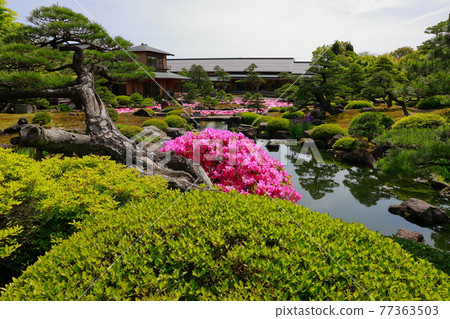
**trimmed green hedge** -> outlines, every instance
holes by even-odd
[[[301,111],[296,111],[292,112],[287,112],[283,113],[282,118],[290,119],[294,119],[296,117],[300,118],[304,118],[305,116],[305,114]]]
[[[252,125],[252,124],[255,125],[255,120],[256,120],[261,117],[261,115],[257,113],[248,112],[244,112],[240,114],[241,120],[243,124]]]
[[[283,130],[289,130],[291,122],[290,120],[281,118],[275,118],[269,122],[268,123],[266,129],[266,130],[270,136],[274,134],[275,132]]]
[[[187,124],[185,119],[184,119],[177,115],[168,115],[168,116],[164,118],[164,120],[168,125],[169,127],[178,128],[182,128]]]
[[[372,108],[374,107],[372,103],[368,101],[351,101],[346,105],[344,109],[361,109],[367,107]]]
[[[119,114],[116,109],[112,108],[108,108],[108,113],[112,121],[114,122],[118,121],[119,117]]]
[[[436,114],[425,113],[423,114],[416,114],[402,118],[395,123],[392,128],[394,129],[413,128],[436,128],[445,124],[446,122],[445,118]]]
[[[154,126],[161,130],[161,131],[165,131],[169,126],[168,126],[167,122],[161,119],[150,119],[146,121],[142,124],[143,127],[150,126]]]
[[[48,124],[51,122],[52,118],[51,114],[47,112],[40,112],[35,114],[31,121],[33,124],[44,125]]]
[[[180,193],[172,191],[157,200],[144,200],[139,203],[131,203],[119,210],[103,214],[86,224],[85,228],[60,244],[30,267],[2,293],[0,300],[77,300],[134,300],[370,300],[363,290],[351,279],[349,275],[376,300],[444,300],[448,298],[449,277],[424,260],[416,260],[395,242],[356,223],[349,224],[289,202],[258,196],[216,192],[190,191],[177,201]],[[118,261],[87,292],[83,293],[114,261]],[[343,267],[337,266],[332,259],[322,252],[318,243]],[[131,244],[141,235],[140,240],[129,250]],[[301,223],[303,229],[293,222],[291,217]]]
[[[125,126],[119,129],[122,134],[128,138],[131,138],[139,133],[143,130],[143,128],[138,126]]]
[[[327,140],[338,134],[347,135],[347,134],[346,130],[338,125],[334,124],[323,124],[313,128],[310,135],[312,139],[323,140]]]
[[[440,95],[442,96],[436,96],[430,97],[423,99],[417,104],[417,108],[420,109],[439,109],[444,108],[450,106],[450,97],[448,96]]]
[[[281,110],[281,108],[279,107],[273,107],[269,109],[268,112],[280,112]]]
[[[393,119],[389,115],[379,112],[366,112],[358,115],[353,118],[349,124],[348,133],[355,136],[368,137],[366,138],[372,139],[377,136],[381,135],[387,128],[391,127],[394,123]]]
[[[333,145],[332,148],[336,150],[351,151],[357,148],[358,144],[356,140],[353,138],[347,137],[346,137],[338,139]]]

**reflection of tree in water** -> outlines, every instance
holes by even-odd
[[[359,201],[363,205],[367,207],[375,206],[379,200],[383,198],[387,199],[392,198],[392,194],[384,186],[384,181],[371,170],[367,168],[353,167],[354,168],[348,169],[348,173],[345,177],[344,184],[349,190],[353,197]]]
[[[431,232],[431,237],[434,242],[434,246],[445,251],[450,251],[450,235],[449,237],[450,231],[450,227],[449,225],[446,225],[442,226],[437,226],[432,228],[434,232],[432,234]]]
[[[315,200],[321,199],[328,193],[333,193],[333,189],[340,186],[340,184],[334,181],[334,176],[341,170],[337,165],[321,164],[317,163],[315,159],[308,160],[306,160],[300,165],[296,165],[295,171],[298,176],[299,182],[303,189],[309,192],[310,196]],[[294,152],[294,155],[287,155],[288,159],[295,165],[297,161],[297,156]]]

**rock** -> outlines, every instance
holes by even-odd
[[[312,130],[312,129],[308,130],[307,130],[303,132],[302,138],[310,138]]]
[[[376,109],[375,108],[367,107],[363,107],[360,111],[360,113],[371,112],[376,112]]]
[[[240,126],[242,124],[241,119],[240,117],[236,116],[231,116],[226,122],[227,126],[228,124],[228,129],[229,129]]]
[[[9,127],[4,130],[4,133],[9,134],[18,134],[24,125],[15,124],[17,125],[13,125]]]
[[[161,137],[162,138],[167,136],[167,134],[163,131],[159,129],[155,126],[147,126],[143,128],[143,132],[145,133],[145,136],[157,137]]]
[[[267,122],[263,122],[261,123],[260,123],[258,127],[258,131],[266,131],[267,127]]]
[[[345,106],[341,104],[338,104],[334,107],[337,109],[344,110]]]
[[[147,112],[147,111],[143,109],[140,109],[133,113],[134,116],[144,117],[148,117],[152,118],[153,116]]]
[[[251,126],[251,125],[242,124],[235,128],[237,132],[241,132],[242,133],[247,137],[253,139],[255,139],[257,136],[257,129]]]
[[[344,137],[345,136],[341,134],[337,134],[333,136],[328,142],[328,148],[332,148],[332,147],[337,140],[339,140],[339,139]]]
[[[450,197],[450,187],[448,187],[444,188],[444,189],[440,191],[440,194],[443,196]]]
[[[399,215],[407,219],[415,220],[421,222],[429,224],[439,224],[450,223],[450,217],[441,209],[428,203],[416,198],[411,198],[399,205],[393,205],[389,206],[389,212],[393,214]]]
[[[283,130],[279,130],[281,131],[278,131],[273,134],[273,138],[278,139],[290,139],[291,137],[291,135],[289,131]]]
[[[397,230],[396,236],[398,237],[414,241],[420,243],[425,243],[424,235],[416,231],[410,231],[406,229],[401,228]]]
[[[330,153],[335,157],[342,160],[350,162],[364,165],[373,166],[375,162],[375,158],[371,155],[371,153],[364,149],[356,149],[350,152],[346,151],[336,150],[332,150],[332,149],[328,151]]]
[[[189,116],[184,112],[183,111],[180,115],[180,117],[182,117],[184,119],[188,120],[189,118]]]
[[[19,125],[23,125],[28,124],[28,120],[26,118],[23,117],[19,118],[19,119],[17,123]]]
[[[186,130],[183,128],[176,128],[168,127],[165,131],[167,135],[168,136],[172,138],[176,138],[182,136],[186,134]]]
[[[450,187],[450,185],[444,182],[440,181],[436,175],[432,174],[431,176],[430,183],[433,188],[440,190],[444,189],[448,187]]]
[[[326,112],[323,111],[319,108],[314,108],[310,113],[310,115],[314,117],[314,119],[324,120],[326,117]]]
[[[328,112],[332,115],[334,115],[339,114],[344,112],[344,110],[339,108],[333,108]]]
[[[271,141],[270,139],[266,145],[267,150],[270,152],[277,152],[279,150],[280,146],[280,142],[279,140],[275,140],[271,139]]]
[[[0,136],[5,135],[5,134],[0,128]]]
[[[0,148],[9,149],[15,148],[14,147],[14,145],[12,144],[0,144]]]
[[[270,139],[270,135],[265,131],[261,131],[260,133],[259,131],[257,137],[263,139]]]
[[[313,126],[318,126],[323,124],[327,124],[326,123],[324,120],[318,119],[313,119],[311,122],[311,124],[315,125]]]

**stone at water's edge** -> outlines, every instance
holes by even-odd
[[[406,229],[401,228],[397,230],[396,236],[398,237],[414,241],[420,243],[425,243],[425,240],[424,235],[416,231],[410,231]]]
[[[440,194],[443,196],[450,197],[450,187],[448,187],[444,188],[444,189],[440,191]]]
[[[337,150],[329,149],[328,152],[334,156],[336,158],[353,163],[361,164],[362,165],[372,166],[373,167],[376,161],[375,159],[370,152],[364,149],[356,149],[350,152],[346,151]],[[315,140],[316,144],[318,143]]]
[[[450,217],[441,209],[435,206],[416,198],[411,198],[399,205],[390,205],[388,211],[393,214],[399,215],[406,218],[423,222],[431,224],[441,224],[450,223]]]
[[[237,132],[243,133],[245,136],[251,139],[255,139],[257,136],[257,129],[251,126],[252,125],[241,124],[241,125],[235,128]]]
[[[0,136],[4,135],[5,134],[0,128]]]
[[[168,136],[172,138],[176,138],[182,136],[186,134],[186,129],[182,128],[177,128],[168,127],[165,131],[167,135]]]

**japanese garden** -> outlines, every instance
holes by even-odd
[[[450,259],[450,20],[441,21],[423,31],[430,37],[417,48],[403,47],[382,55],[354,52],[358,44],[339,40],[316,48],[303,71],[268,74],[263,59],[234,59],[238,72],[206,59],[193,64],[167,59],[168,52],[125,40],[126,34],[111,38],[107,30],[84,15],[58,5],[37,8],[30,13],[27,24],[17,23],[17,16],[4,0],[0,0],[0,300],[118,300],[250,300],[254,301],[309,300],[323,301],[448,300]]]

